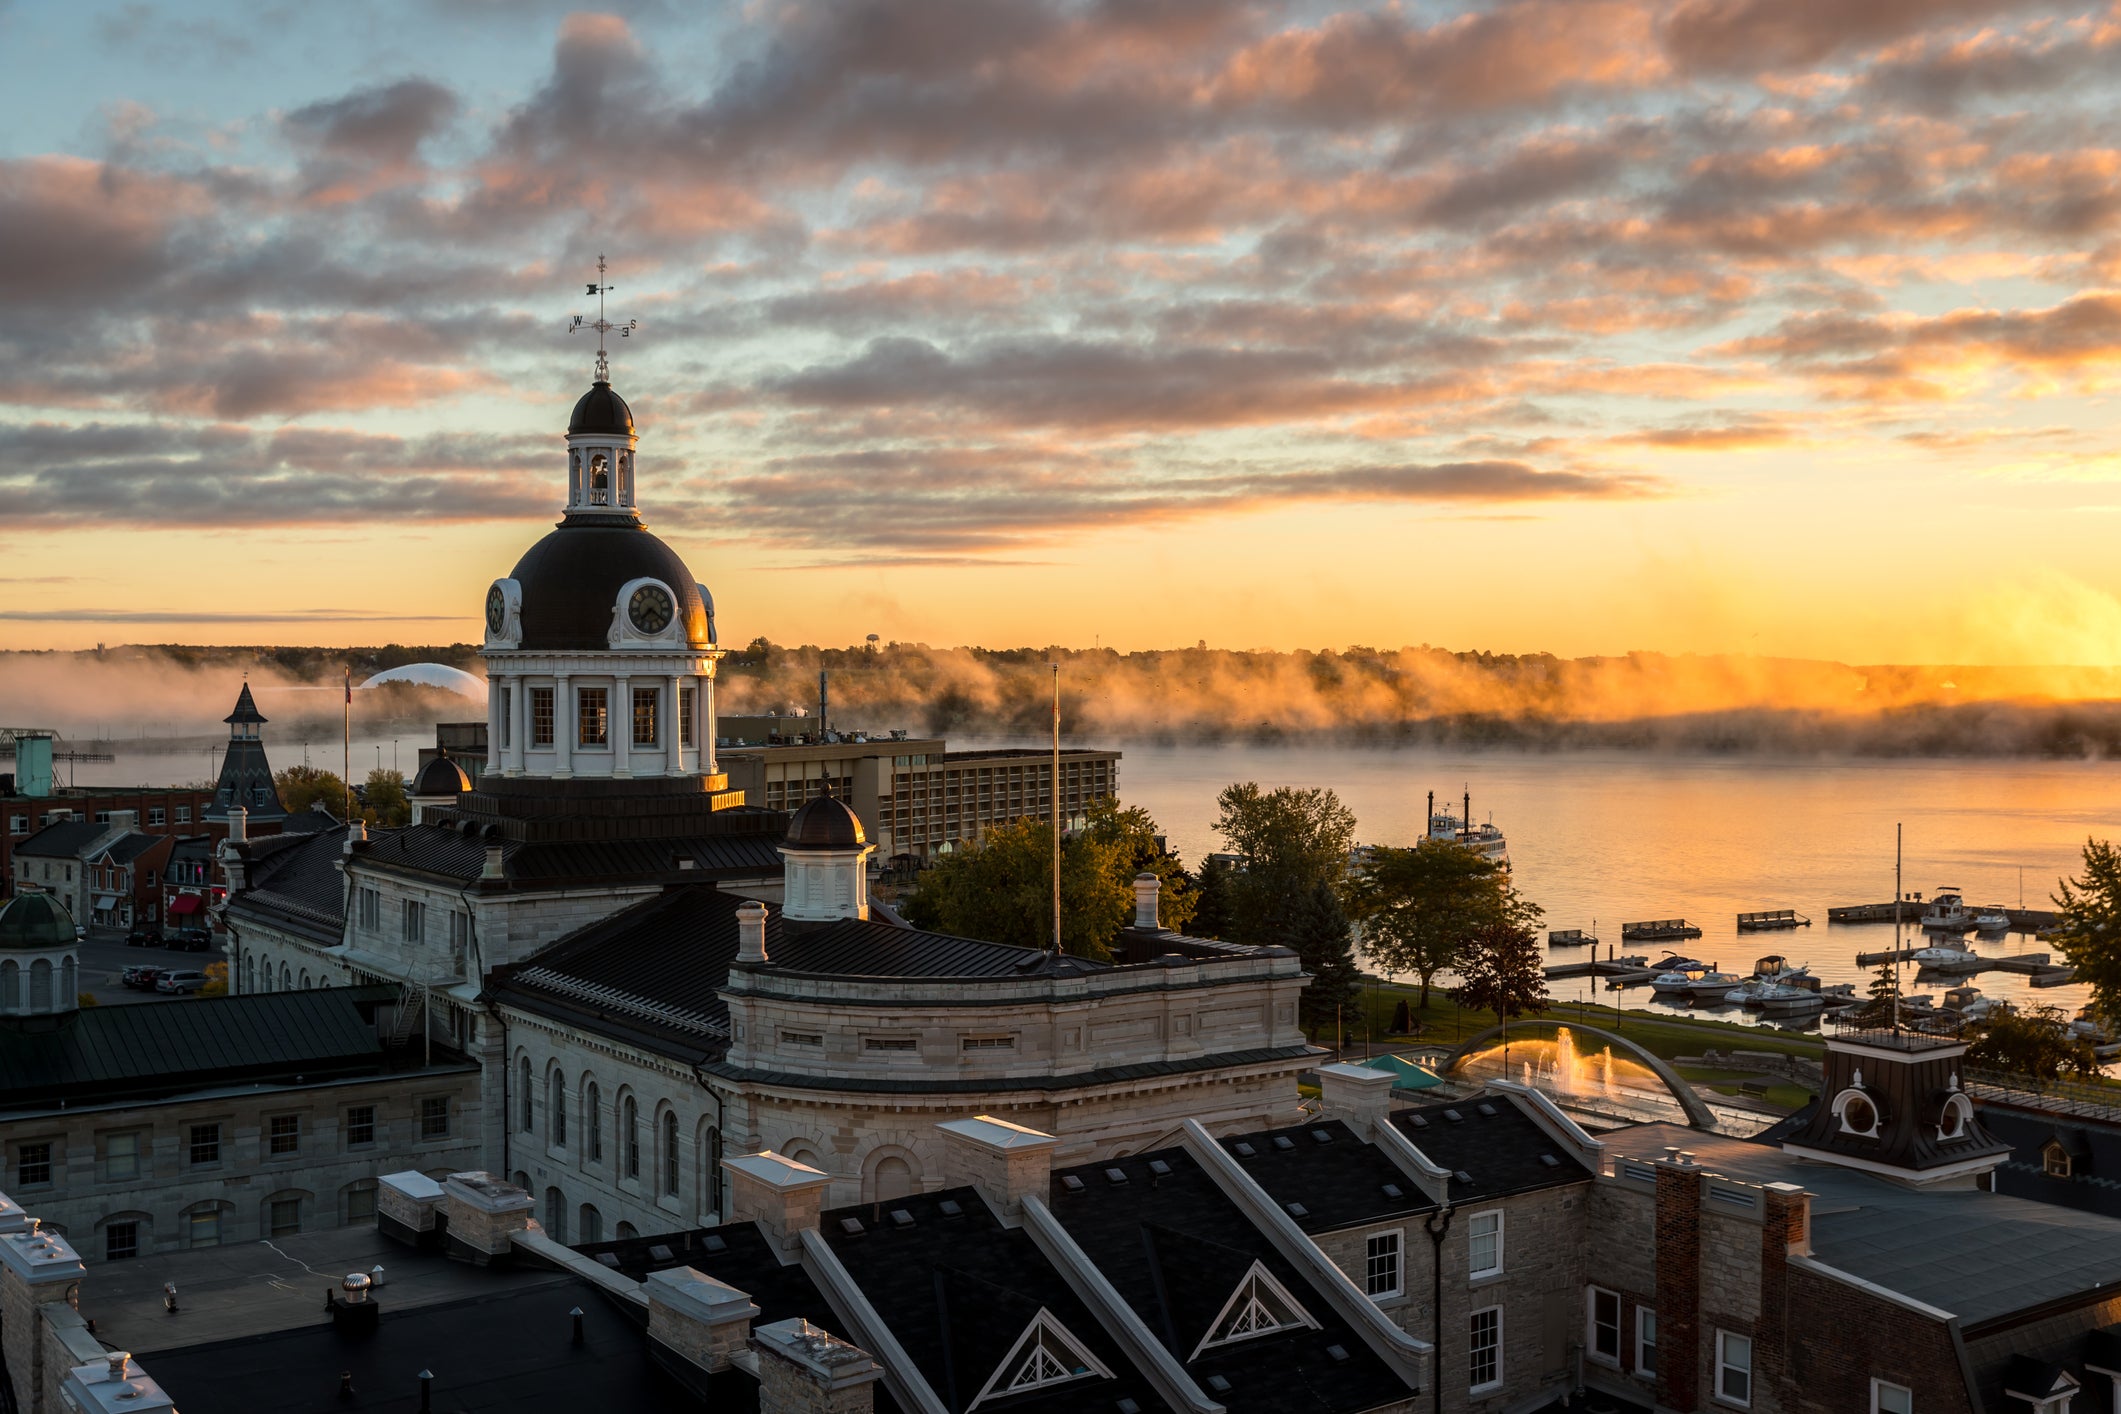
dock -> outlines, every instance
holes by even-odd
[[[2033,934],[2059,927],[2061,917],[2056,910],[2005,907],[2000,905],[1984,905],[1970,911],[2003,913],[2010,918],[2010,931]],[[1889,902],[1835,906],[1828,908],[1827,917],[1829,924],[1888,923],[1895,922],[1895,903]],[[1911,900],[1899,903],[1899,921],[1914,927],[1929,905],[1925,903]]]
[[[1609,979],[1617,983],[1646,981],[1658,974],[1656,969],[1644,966],[1633,960],[1617,960],[1605,961],[1593,959],[1586,961],[1552,965],[1543,969],[1547,980],[1559,980],[1596,977]]]
[[[2046,987],[2065,985],[2075,978],[2075,969],[2067,965],[2054,963],[2050,954],[2042,952],[2000,957],[1992,957],[1969,953],[1963,959],[1940,963],[1933,962],[1918,964],[1924,970],[1951,976],[1966,976],[1988,971],[2003,971],[2028,976],[2031,986]],[[1860,966],[1870,967],[1893,961],[1912,962],[1916,946],[1858,954],[1854,960]]]
[[[1741,932],[1786,929],[1810,926],[1811,920],[1792,909],[1777,909],[1736,914],[1736,929]]]
[[[1551,930],[1548,935],[1548,942],[1550,947],[1563,947],[1589,945],[1596,947],[1600,941],[1596,936],[1587,934],[1581,929]]]
[[[1701,938],[1704,930],[1682,918],[1625,923],[1621,926],[1623,942],[1681,940]]]

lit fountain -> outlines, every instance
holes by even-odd
[[[1506,1060],[1501,1042],[1465,1057],[1458,1072],[1471,1078],[1512,1077],[1545,1093],[1561,1105],[1595,1114],[1634,1119],[1683,1119],[1683,1112],[1660,1080],[1646,1065],[1616,1054],[1608,1044],[1589,1054],[1579,1048],[1574,1032],[1562,1026],[1551,1039],[1511,1039],[1508,1043],[1511,1053]]]

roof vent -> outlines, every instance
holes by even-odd
[[[1232,1387],[1231,1382],[1225,1377],[1219,1374],[1215,1374],[1207,1377],[1206,1383],[1209,1389],[1218,1394],[1229,1392]]]
[[[1446,1120],[1455,1123],[1462,1122],[1464,1117],[1457,1109],[1445,1109],[1442,1114]]]
[[[1309,1215],[1307,1207],[1300,1202],[1293,1201],[1286,1204],[1285,1208],[1292,1217],[1303,1218]]]
[[[1311,1135],[1315,1142],[1322,1144],[1331,1143],[1334,1137],[1331,1131],[1323,1128],[1317,1128],[1310,1131]]]
[[[1413,1128],[1422,1129],[1430,1128],[1430,1122],[1426,1116],[1418,1114],[1408,1116]]]
[[[1397,1183],[1384,1183],[1381,1188],[1385,1197],[1396,1200],[1404,1197],[1402,1188]]]
[[[1137,1401],[1131,1398],[1122,1398],[1116,1402],[1116,1414],[1140,1414],[1140,1407]]]
[[[728,1251],[728,1245],[725,1239],[718,1235],[708,1234],[703,1239],[703,1247],[708,1253],[719,1254]]]
[[[1467,1171],[1461,1170],[1456,1170],[1453,1175],[1456,1181],[1466,1184],[1471,1184],[1473,1180],[1472,1176]]]
[[[889,1215],[894,1225],[901,1229],[912,1228],[915,1224],[915,1220],[910,1211],[902,1208],[892,1210]]]
[[[1276,1135],[1272,1141],[1273,1145],[1277,1150],[1286,1152],[1291,1150],[1295,1147],[1293,1139],[1285,1135]]]
[[[1126,1184],[1129,1180],[1124,1169],[1117,1167],[1108,1167],[1102,1171],[1109,1184],[1118,1185]]]
[[[840,1220],[839,1225],[842,1232],[848,1236],[861,1236],[865,1231],[864,1226],[859,1219],[851,1216]]]
[[[1476,1106],[1477,1112],[1484,1117],[1496,1117],[1498,1111],[1492,1103],[1483,1102]]]
[[[942,1216],[949,1218],[962,1217],[964,1210],[962,1204],[954,1199],[944,1199],[939,1202],[938,1209]]]
[[[1234,1144],[1234,1151],[1241,1157],[1249,1158],[1257,1155],[1256,1147],[1247,1142],[1239,1141]]]
[[[1171,1165],[1167,1162],[1160,1159],[1151,1159],[1148,1166],[1152,1175],[1159,1177],[1168,1176],[1172,1171]]]
[[[1068,1192],[1075,1193],[1083,1191],[1085,1184],[1080,1176],[1073,1174],[1063,1174],[1060,1179],[1063,1189]]]
[[[1556,1168],[1560,1167],[1560,1161],[1557,1156],[1550,1153],[1540,1155],[1541,1162],[1546,1166],[1550,1168]]]
[[[615,1253],[607,1251],[597,1254],[596,1259],[599,1263],[614,1270],[620,1269],[621,1264],[619,1258]]]
[[[1349,1358],[1349,1353],[1345,1346],[1336,1343],[1328,1346],[1326,1353],[1337,1362],[1346,1362]]]
[[[675,1261],[675,1252],[669,1246],[659,1243],[650,1247],[649,1252],[650,1257],[659,1262],[667,1263]]]

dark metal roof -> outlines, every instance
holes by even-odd
[[[57,897],[43,892],[22,892],[0,906],[0,950],[43,950],[73,946],[76,942],[75,921]]]
[[[457,796],[473,788],[470,779],[460,766],[444,752],[432,759],[418,774],[409,793],[415,796]]]
[[[1005,1230],[975,1189],[964,1187],[825,1212],[819,1230],[949,1412],[963,1414],[999,1370],[1042,1309],[1113,1373],[1110,1378],[1091,1374],[1038,1391],[1007,1398],[998,1408],[1026,1411],[1112,1410],[1123,1397],[1145,1410],[1162,1406],[1154,1388],[1036,1247],[1026,1230]],[[848,1231],[846,1218],[859,1224],[859,1232]]]
[[[984,978],[1079,975],[1110,970],[1110,964],[1013,945],[904,928],[873,920],[844,919],[812,926],[787,935],[779,945],[768,949],[768,966],[775,970],[814,975],[873,977]]]
[[[316,1080],[336,1071],[379,1067],[385,1052],[360,1006],[394,994],[394,989],[334,988],[83,1009],[57,1017],[51,1025],[0,1027],[0,1095],[9,1106],[30,1107],[83,1098],[107,1101],[131,1095],[302,1075]]]
[[[1498,1093],[1392,1111],[1389,1121],[1432,1161],[1464,1177],[1452,1180],[1450,1196],[1455,1203],[1587,1181],[1593,1176],[1568,1147],[1557,1142],[1507,1094]]]
[[[627,436],[634,432],[634,422],[629,406],[607,381],[599,380],[579,399],[572,412],[568,429],[569,434],[601,434]]]
[[[231,895],[226,909],[239,927],[248,918],[332,945],[342,939],[344,913],[344,878],[337,866],[342,856],[346,827],[337,825],[311,833],[268,836],[248,842],[244,849],[247,866],[245,888]]]
[[[21,840],[13,848],[13,855],[46,858],[78,859],[84,848],[110,831],[110,827],[85,819],[78,818],[53,822]]]
[[[229,724],[262,724],[268,721],[258,710],[246,680],[242,685],[234,710],[222,720]]]
[[[605,518],[564,520],[523,555],[511,573],[522,589],[520,648],[533,651],[608,650],[614,608],[621,588],[634,579],[648,577],[662,581],[672,590],[690,642],[703,648],[709,641],[706,609],[695,578],[677,553],[639,524]]]
[[[792,845],[810,848],[857,848],[866,842],[865,833],[857,815],[844,803],[829,794],[810,800],[796,811],[788,827],[786,842]]]
[[[251,823],[281,820],[287,813],[279,797],[263,742],[255,738],[231,739],[226,745],[214,796],[202,812],[204,819],[225,822],[235,806],[243,806]]]
[[[1181,1147],[1057,1171],[1050,1206],[1062,1224],[1154,1334],[1199,1382],[1220,1375],[1230,1386],[1213,1394],[1232,1414],[1365,1410],[1408,1398],[1409,1391],[1394,1372],[1338,1316],[1327,1298],[1310,1284]],[[1321,1327],[1286,1331],[1211,1348],[1193,1360],[1192,1353],[1255,1262],[1261,1263]],[[1109,1171],[1122,1173],[1125,1182],[1111,1182]],[[1062,1181],[1072,1175],[1080,1187]]]
[[[682,859],[703,878],[752,878],[777,876],[782,872],[777,833],[715,834],[666,838],[613,838],[526,843],[463,830],[447,823],[412,826],[376,834],[361,854],[365,862],[387,869],[403,868],[446,877],[468,885],[482,877],[487,846],[496,845],[503,850],[503,879],[526,888],[560,883],[637,881],[661,878],[677,870]]]
[[[128,831],[106,846],[98,856],[115,865],[129,864],[162,843],[169,836]]]
[[[1437,1206],[1388,1156],[1356,1135],[1342,1120],[1327,1120],[1300,1126],[1225,1137],[1220,1143],[1276,1202],[1303,1208],[1289,1215],[1305,1232],[1314,1234],[1432,1210]]]
[[[937,1078],[912,1074],[902,1077],[881,1076],[825,1077],[804,1073],[749,1069],[722,1062],[705,1063],[700,1069],[721,1079],[783,1088],[878,1094],[957,1094],[1048,1093],[1122,1085],[1143,1080],[1252,1066],[1303,1067],[1317,1063],[1322,1051],[1306,1045],[1207,1054],[1181,1059],[1110,1066],[1077,1072],[977,1079]]]
[[[1976,1105],[1985,1131],[2013,1147],[2011,1155],[1994,1174],[1997,1192],[2121,1218],[2121,1127],[2066,1116],[2018,1110],[1990,1103]],[[2044,1152],[2050,1143],[2059,1143],[2071,1159],[2071,1173],[2065,1178],[2046,1172]]]

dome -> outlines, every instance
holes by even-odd
[[[694,576],[674,550],[636,523],[601,520],[565,522],[530,548],[511,572],[521,591],[520,649],[531,651],[607,650],[614,606],[623,585],[646,576],[660,580],[674,590],[689,642],[704,647],[708,641],[707,613]]]
[[[0,908],[0,950],[40,950],[74,946],[77,940],[74,920],[58,899],[48,893],[23,893]]]
[[[396,684],[405,684],[443,689],[482,702],[487,698],[487,687],[483,678],[444,664],[424,662],[404,665],[375,674],[359,686],[364,689]]]
[[[831,796],[823,796],[811,800],[795,812],[784,840],[789,845],[804,848],[855,848],[866,844],[866,836],[858,817],[846,804]]]
[[[568,434],[611,435],[629,437],[634,434],[634,422],[628,405],[607,382],[599,381],[577,402],[570,419]]]
[[[440,754],[421,769],[411,787],[409,795],[423,797],[455,797],[471,790],[472,785],[466,773],[447,754]]]

